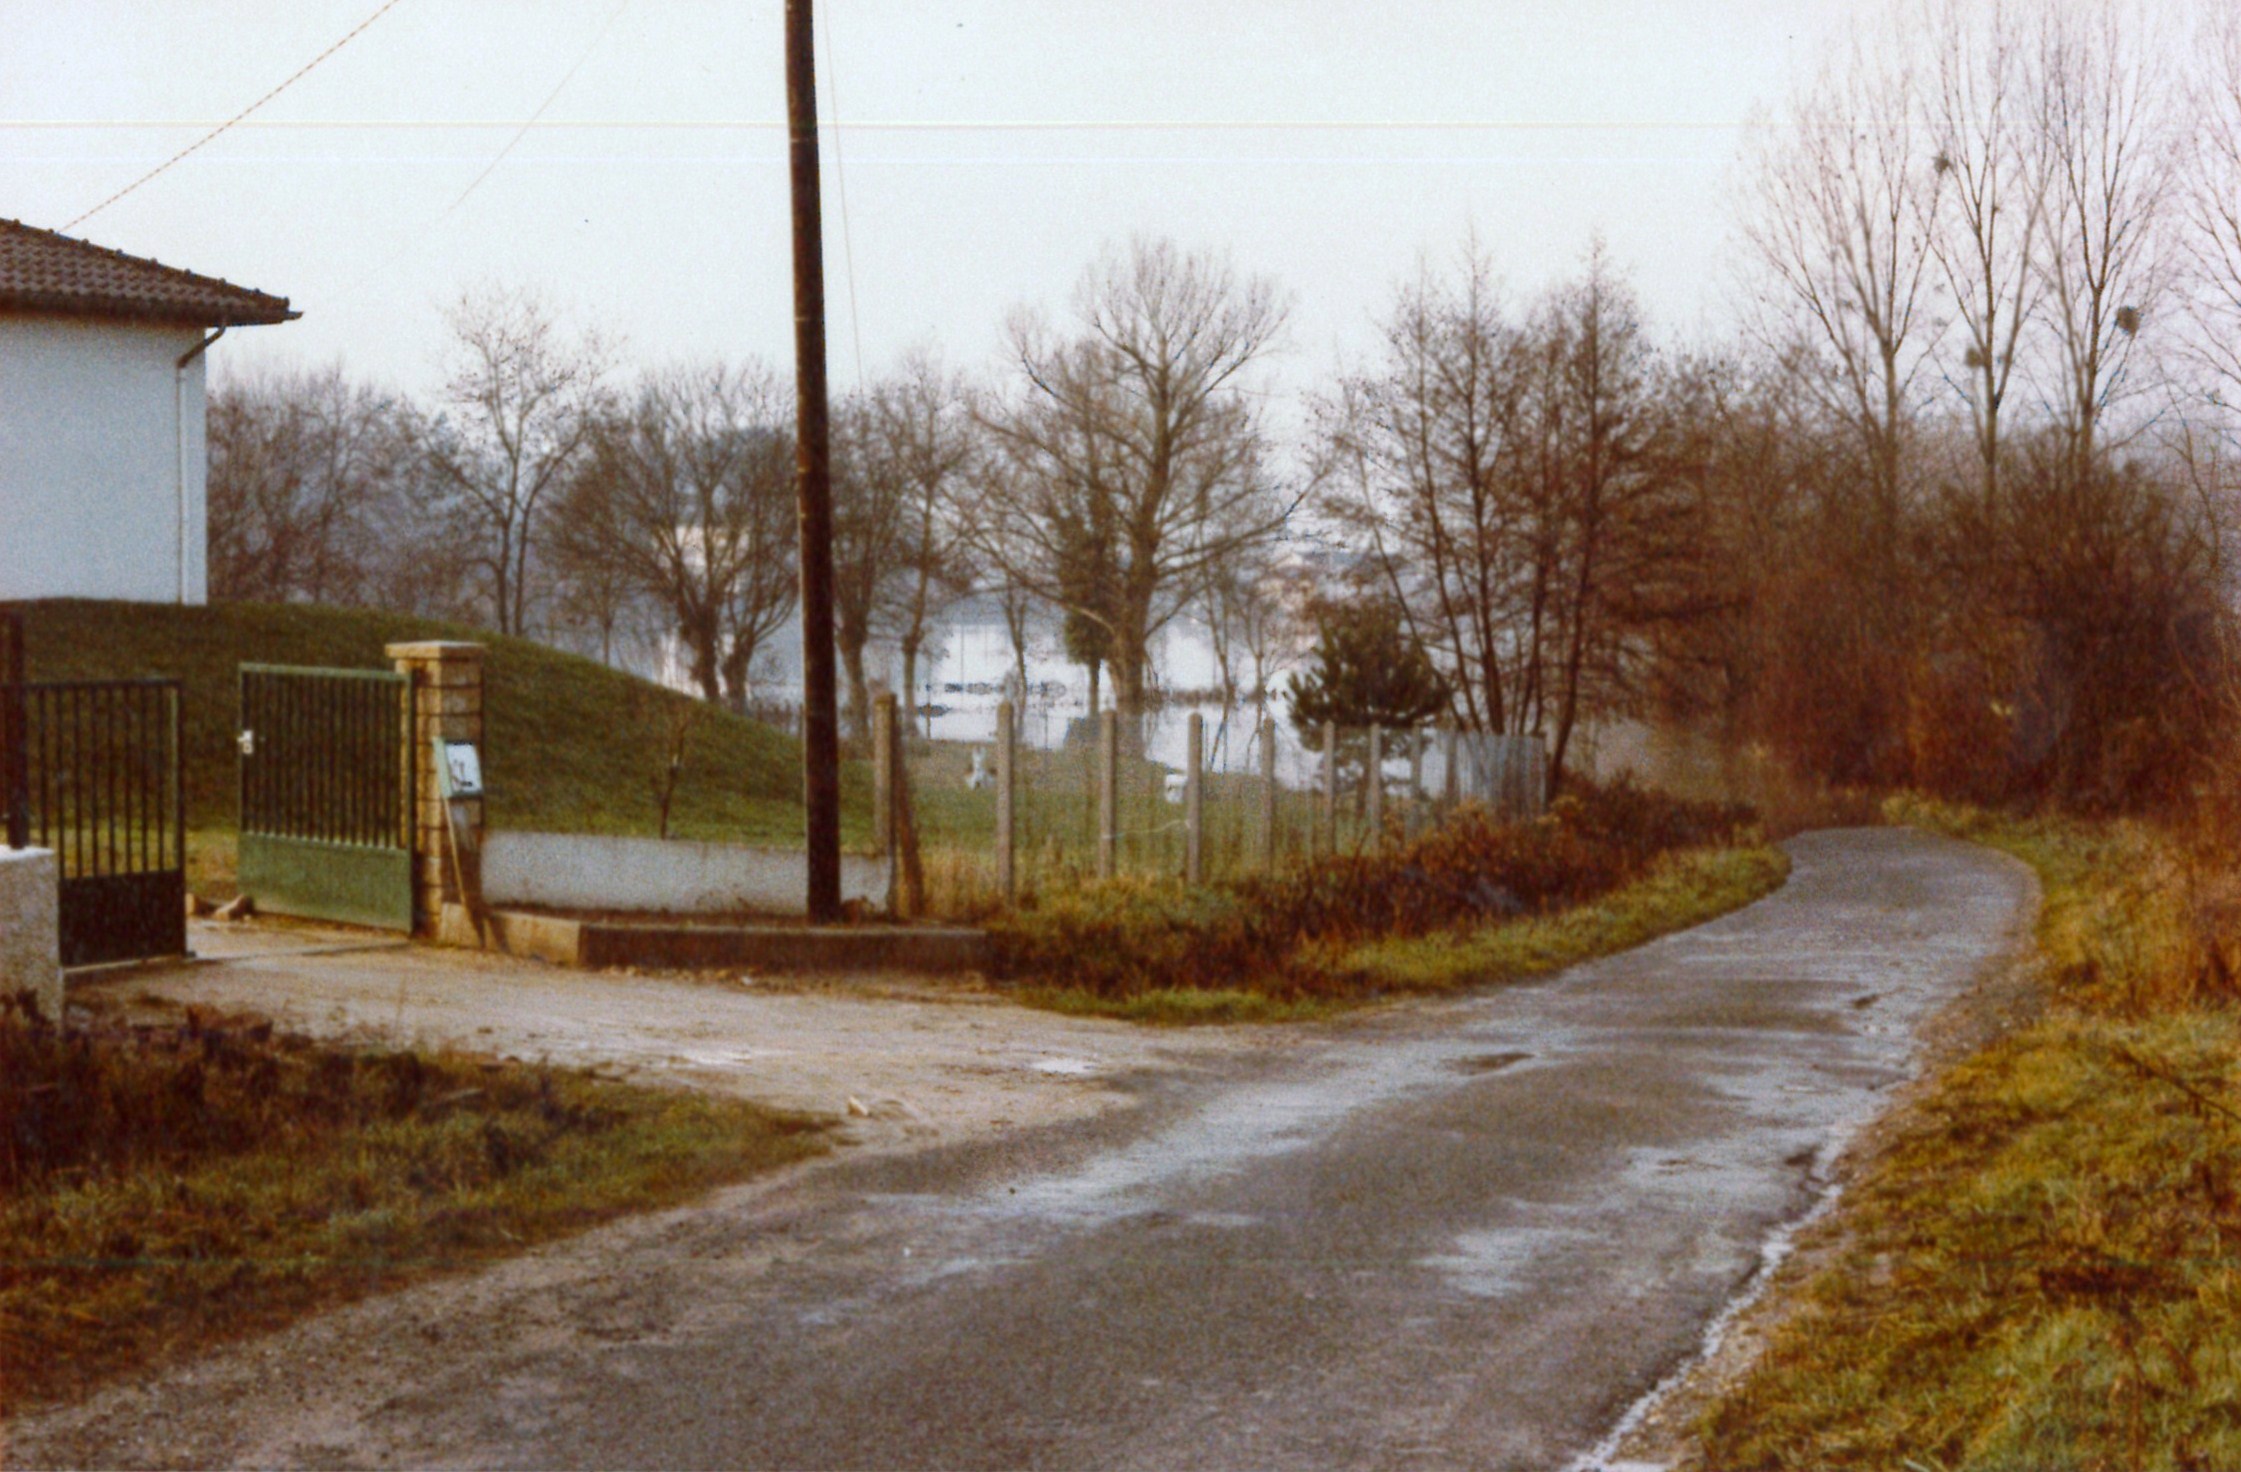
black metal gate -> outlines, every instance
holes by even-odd
[[[246,664],[240,668],[240,887],[263,910],[400,930],[413,928],[412,837],[412,765],[409,759],[410,681],[391,671],[322,669]]]
[[[34,682],[20,685],[22,746],[21,815],[8,814],[31,846],[53,850],[59,862],[60,961],[66,967],[185,954],[185,841],[181,683],[167,678],[88,682]]]

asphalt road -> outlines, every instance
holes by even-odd
[[[1707,1322],[1751,1277],[1768,1236],[1811,1204],[1820,1166],[1906,1072],[1915,1025],[2012,944],[2029,918],[2032,889],[2021,867],[1986,851],[1900,829],[1806,835],[1784,891],[1716,923],[1539,983],[1373,1018],[1271,1056],[1136,1079],[1142,1107],[989,1145],[831,1162],[622,1237],[567,1271],[505,1270],[408,1315],[353,1312],[300,1337],[14,1430],[6,1461],[382,1466],[937,1468],[1564,1467],[1597,1442],[1637,1398],[1695,1351]]]

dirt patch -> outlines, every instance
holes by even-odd
[[[1269,1029],[1205,1028],[1178,1033],[1022,1009],[976,980],[692,973],[578,972],[505,957],[403,946],[366,932],[197,924],[193,940],[202,965],[149,970],[80,987],[72,996],[88,1005],[160,1011],[188,1004],[263,1013],[288,1028],[320,1037],[441,1046],[599,1070],[635,1081],[711,1089],[842,1121],[848,1141],[873,1146],[970,1139],[1010,1128],[1080,1118],[1126,1102],[1117,1080],[1216,1057],[1296,1045]]]
[[[2013,860],[2030,878],[2030,898],[2008,957],[1985,970],[1963,994],[1924,1021],[1918,1031],[1917,1071],[1893,1096],[1893,1105],[1855,1135],[1827,1168],[1828,1195],[1769,1272],[1746,1290],[1754,1296],[1718,1331],[1717,1343],[1639,1410],[1639,1420],[1596,1461],[1584,1465],[1583,1472],[1622,1467],[1665,1472],[1705,1472],[1693,1429],[1705,1411],[1749,1372],[1770,1341],[1801,1306],[1803,1289],[1842,1256],[1851,1238],[1842,1197],[1918,1120],[1941,1074],[1999,1038],[2033,1023],[2044,1013],[2047,997],[2043,965],[2029,937],[2042,897],[2035,873]],[[1880,995],[1871,992],[1853,1000],[1854,1007],[1871,1007]]]

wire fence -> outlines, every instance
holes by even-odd
[[[1193,717],[1193,738],[1181,765],[1152,760],[1109,713],[1053,749],[1011,744],[1009,822],[1003,812],[1004,742],[937,742],[904,737],[900,764],[907,777],[909,822],[922,869],[926,912],[965,916],[1108,877],[1216,882],[1264,872],[1325,852],[1356,852],[1426,830],[1456,807],[1475,802],[1514,817],[1540,812],[1548,774],[1539,738],[1464,732],[1445,728],[1323,728],[1303,742],[1298,731],[1273,719],[1247,724],[1222,771],[1205,761],[1211,734]],[[1189,748],[1200,753],[1194,795]]]

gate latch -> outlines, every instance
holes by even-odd
[[[246,757],[254,757],[256,744],[255,733],[253,729],[244,729],[239,733],[238,740],[240,755]]]

